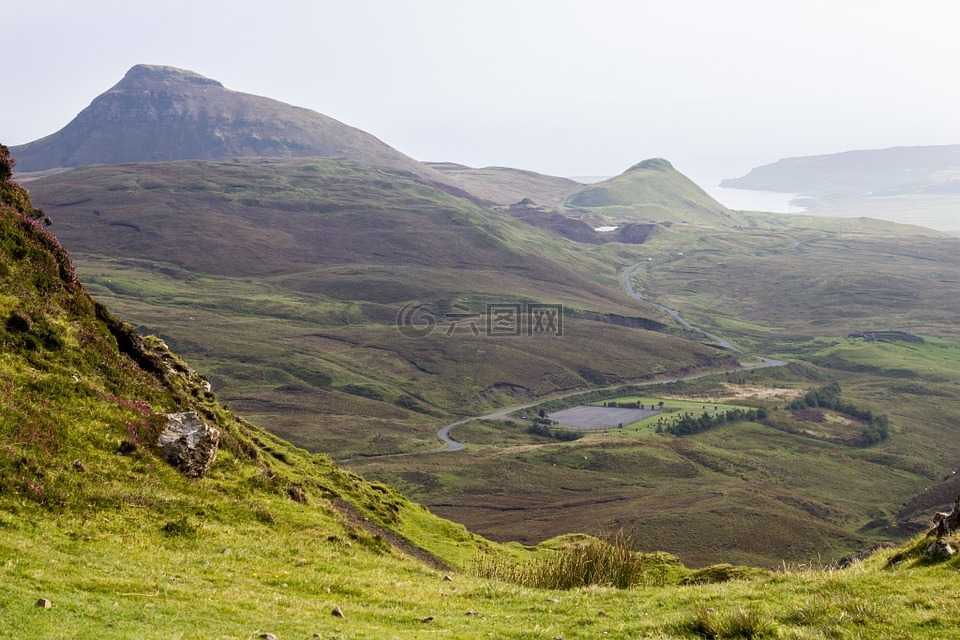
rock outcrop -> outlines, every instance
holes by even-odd
[[[936,533],[936,540],[928,546],[927,551],[928,555],[935,557],[950,557],[956,552],[949,543],[949,537],[955,532],[960,531],[960,494],[955,499],[954,509],[950,512],[943,512],[937,513],[934,519],[936,527],[931,533]]]
[[[165,460],[190,478],[201,478],[207,474],[216,456],[220,438],[220,431],[205,424],[196,412],[181,413],[167,414],[168,422],[158,439],[158,445]]]

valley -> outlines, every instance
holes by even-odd
[[[867,352],[856,366],[844,364],[826,348],[851,332],[892,327],[955,340],[956,241],[919,228],[869,221],[748,213],[730,217],[718,208],[714,222],[652,222],[642,243],[582,243],[420,180],[379,169],[316,159],[191,162],[90,167],[31,180],[31,193],[50,216],[91,292],[143,332],[157,334],[196,364],[234,409],[299,446],[329,455],[364,476],[399,488],[433,510],[495,540],[532,544],[569,532],[624,528],[647,550],[667,550],[694,566],[724,561],[773,567],[780,560],[838,559],[918,530],[921,513],[899,514],[900,508],[957,465],[940,443],[956,440],[953,387],[921,411],[889,411],[894,428],[889,441],[864,449],[754,423],[720,427],[727,435],[714,443],[712,433],[632,442],[627,434],[596,432],[570,443],[523,433],[523,427],[497,421],[506,410],[585,390],[647,381],[653,395],[713,393],[717,388],[759,388],[775,397],[837,379],[854,401],[879,412],[894,397],[898,408],[919,402],[927,387],[906,387]],[[563,335],[488,336],[485,310],[503,304],[556,304],[563,308]],[[643,193],[681,183],[666,164],[640,163],[616,183],[621,204],[573,208],[566,215],[620,224],[632,179]],[[397,330],[398,317],[413,304],[437,324],[414,339]],[[408,455],[437,450],[437,431],[454,423],[452,438],[467,447],[437,456]],[[679,537],[670,534],[691,513],[711,524],[703,532]],[[790,522],[790,536],[761,536],[771,522]],[[782,402],[758,397],[747,404],[782,412]],[[744,445],[751,439],[766,443],[761,451]],[[505,439],[501,447],[488,440],[492,432]]]
[[[103,0],[96,3],[16,2],[4,5],[6,59],[0,120],[0,638],[130,640],[946,640],[960,636],[960,124],[956,116],[956,3],[565,2],[170,2],[159,5]]]

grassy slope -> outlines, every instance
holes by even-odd
[[[749,232],[703,234],[685,246],[684,256],[675,255],[679,245],[663,246],[674,255],[637,272],[638,288],[655,299],[687,309],[692,318],[769,353],[810,364],[808,370],[824,380],[839,380],[853,401],[887,413],[898,429],[879,449],[878,460],[889,454],[916,461],[930,469],[922,474],[935,483],[956,469],[955,447],[960,446],[960,394],[957,390],[956,325],[960,261],[956,239],[858,234],[836,234],[796,231],[773,234]],[[927,343],[866,343],[845,338],[849,332],[871,329],[900,329],[924,336]],[[889,507],[882,518],[896,519]],[[891,498],[890,508],[900,504]],[[936,504],[948,503],[952,495]]]
[[[3,297],[8,319],[14,307],[34,319],[28,330],[4,328],[2,373],[6,399],[0,411],[4,473],[0,491],[0,574],[7,590],[0,606],[0,631],[26,639],[56,636],[118,638],[220,637],[249,638],[268,633],[283,637],[413,638],[428,633],[457,638],[571,636],[586,638],[617,636],[693,637],[714,628],[805,637],[857,633],[877,637],[895,633],[936,638],[960,620],[960,610],[950,594],[954,564],[927,566],[905,553],[897,567],[883,568],[891,553],[842,572],[785,572],[771,577],[706,586],[646,586],[625,591],[597,587],[561,592],[524,588],[454,572],[452,580],[392,550],[384,538],[364,531],[355,512],[408,536],[454,567],[468,568],[479,550],[519,557],[522,551],[492,545],[428,514],[385,487],[368,484],[241,422],[197,389],[190,371],[157,343],[148,341],[149,353],[179,366],[183,373],[152,377],[119,352],[111,334],[75,281],[66,261],[49,258],[54,244],[4,210]],[[226,442],[208,479],[189,482],[157,458],[146,440],[130,455],[117,453],[120,440],[137,438],[130,427],[174,406],[198,409],[225,431]],[[296,484],[307,502],[291,500],[289,489]],[[33,606],[41,596],[53,602],[50,610]],[[335,506],[338,499],[353,505],[354,512]],[[329,615],[338,606],[346,617]]]
[[[84,168],[29,183],[35,197],[56,219],[56,233],[78,258],[79,268],[91,291],[127,320],[161,336],[204,371],[224,398],[264,425],[299,444],[340,457],[433,448],[436,425],[456,414],[469,414],[514,401],[610,380],[705,364],[718,355],[714,349],[673,337],[568,317],[563,339],[494,339],[474,336],[466,320],[451,337],[446,323],[427,339],[411,340],[395,330],[396,317],[406,304],[419,303],[443,322],[446,313],[483,311],[485,303],[537,301],[671,322],[656,310],[628,302],[619,292],[612,251],[579,246],[414,181],[372,169],[323,161],[217,163],[188,162]]]
[[[160,237],[174,252],[159,254],[156,243],[135,246],[150,259],[85,254],[80,266],[93,291],[121,314],[185,349],[236,407],[283,437],[338,457],[432,449],[435,429],[457,412],[473,414],[560,390],[636,377],[696,355],[684,343],[656,334],[570,319],[565,338],[510,341],[474,337],[465,326],[451,337],[438,333],[425,340],[403,339],[391,325],[399,305],[414,299],[440,310],[502,299],[504,292],[523,300],[559,300],[571,306],[668,319],[632,305],[619,293],[617,266],[652,256],[651,273],[666,272],[699,259],[727,256],[743,262],[766,260],[758,269],[789,272],[789,263],[778,262],[797,242],[822,249],[810,258],[810,270],[832,260],[869,272],[903,266],[888,258],[912,241],[875,235],[903,229],[848,222],[853,235],[831,233],[820,219],[789,219],[751,214],[746,223],[774,229],[708,231],[689,225],[675,226],[640,246],[589,247],[562,241],[389,174],[329,163],[273,162],[252,165],[187,163],[90,169],[32,185],[69,243],[72,225],[89,224],[105,230],[86,250],[128,251],[125,218],[138,202],[150,232],[172,235],[187,222],[210,236],[193,212],[200,209],[227,234],[232,219],[266,228],[268,252],[252,243],[240,254],[224,251],[217,257],[235,269],[271,271],[265,278],[206,272],[205,258]],[[763,451],[708,445],[705,437],[693,439],[679,452],[656,441],[627,445],[601,435],[570,445],[544,444],[537,455],[492,447],[463,455],[354,462],[355,467],[411,492],[437,510],[495,538],[533,542],[574,529],[588,532],[624,523],[638,531],[648,548],[668,548],[697,565],[731,557],[710,531],[723,531],[723,545],[742,547],[735,560],[769,566],[784,557],[803,562],[816,552],[835,558],[899,533],[883,528],[857,531],[870,522],[892,518],[896,506],[938,477],[945,459],[926,466],[915,463],[929,446],[928,431],[900,441],[894,470],[883,455],[850,467],[850,448],[763,432],[750,434],[804,453],[787,464]],[[697,298],[686,285],[673,285],[678,295],[646,290],[702,322],[735,316],[720,304],[730,290],[743,298],[773,295],[759,288],[769,281],[740,273]],[[774,522],[791,522],[791,537],[742,536],[730,522],[750,521],[754,532]],[[864,501],[852,506],[841,495],[847,486],[863,487],[876,472],[885,482],[885,492],[858,491]],[[679,538],[673,533],[691,509],[712,525],[693,535]],[[421,249],[370,255],[371,246],[396,247],[418,242],[435,261],[421,265]],[[376,244],[358,244],[357,218],[383,233]],[[747,336],[771,351],[775,337],[764,324]],[[283,266],[277,253],[287,243],[307,265]],[[892,246],[873,263],[852,256],[851,248],[867,254],[877,245]],[[934,238],[925,240],[939,262],[950,253]],[[491,486],[490,477],[500,477],[506,463],[515,482]],[[742,331],[742,319],[723,323],[721,333]],[[857,400],[883,408],[883,397],[870,393]],[[795,317],[811,311],[808,302],[798,302],[789,310]],[[823,484],[784,482],[786,473],[793,479],[809,475]],[[149,207],[160,202],[166,212],[152,221]],[[698,317],[695,312],[705,301],[719,305]],[[810,300],[809,291],[793,291],[799,301]],[[883,318],[881,305],[862,297]],[[810,385],[810,380],[794,379],[784,384]],[[409,239],[411,224],[423,236]],[[312,228],[316,236],[291,231]]]
[[[225,637],[249,638],[272,632],[279,637],[413,638],[427,633],[459,638],[618,637],[692,637],[716,634],[791,637],[884,636],[939,637],[960,622],[960,608],[951,594],[957,563],[932,564],[918,559],[922,540],[900,553],[887,552],[846,571],[794,571],[717,585],[679,587],[652,583],[626,591],[597,587],[561,592],[524,588],[455,573],[452,581],[395,551],[388,542],[391,529],[455,568],[467,568],[480,551],[517,557],[550,553],[495,546],[433,516],[382,485],[371,484],[268,435],[232,415],[201,389],[198,376],[154,339],[120,353],[115,337],[132,335],[86,297],[63,251],[37,226],[4,207],[0,211],[0,302],[3,312],[0,423],[0,574],[6,589],[0,612],[1,633],[24,638],[61,636],[115,638]],[[162,411],[194,408],[224,431],[224,445],[208,479],[188,481],[157,458],[149,443]],[[148,374],[127,355],[172,368]],[[40,596],[53,601],[50,609],[33,606]],[[386,527],[373,534],[362,527],[373,523]],[[727,573],[718,568],[689,578]],[[137,445],[120,454],[122,440]],[[329,615],[335,605],[346,617]]]
[[[502,167],[471,168],[447,163],[427,163],[431,167],[456,180],[470,193],[490,202],[500,205],[511,205],[528,197],[538,204],[556,208],[560,206],[565,198],[583,188],[583,185],[570,179],[540,174],[531,171]]]
[[[663,159],[652,159],[639,163],[618,176],[585,187],[565,200],[565,206],[586,209],[604,216],[613,222],[644,220],[660,222],[671,221],[713,226],[733,226],[743,224],[743,217],[721,205]]]
[[[839,234],[803,218],[794,228],[717,231],[689,227],[653,240],[642,247],[653,260],[637,279],[639,290],[740,343],[805,364],[790,372],[730,376],[730,380],[750,386],[809,388],[828,380],[839,379],[850,402],[889,414],[895,430],[888,442],[863,450],[755,426],[731,427],[689,438],[679,462],[689,465],[678,480],[678,456],[657,439],[627,446],[615,436],[596,434],[572,444],[517,442],[505,435],[501,445],[482,439],[456,462],[431,459],[414,471],[395,461],[356,462],[363,472],[399,485],[434,509],[496,539],[538,540],[570,525],[596,531],[598,522],[628,524],[652,545],[673,551],[692,564],[719,560],[723,544],[736,548],[740,562],[764,563],[780,556],[805,561],[813,549],[834,558],[869,540],[899,539],[928,517],[933,504],[901,516],[899,506],[956,469],[955,449],[960,443],[955,342],[936,340],[929,335],[955,335],[957,266],[955,241],[934,235],[911,236],[911,229],[862,222]],[[838,337],[854,330],[886,327],[912,330],[928,336],[927,344],[870,345]],[[773,519],[797,521],[786,530],[803,533],[796,539],[761,534]],[[714,525],[681,537],[673,533],[691,513]],[[505,472],[515,481],[489,488],[484,481]],[[779,224],[777,217],[760,216],[768,225]],[[946,486],[938,504],[950,503]],[[774,408],[784,401],[760,402]],[[473,444],[469,430],[461,438]],[[532,536],[529,521],[538,523]]]

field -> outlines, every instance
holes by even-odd
[[[607,403],[628,404],[635,404],[647,407],[657,406],[657,415],[649,416],[635,422],[623,425],[625,430],[651,432],[659,426],[664,428],[684,414],[699,415],[703,413],[712,414],[734,410],[740,410],[749,411],[751,407],[740,405],[684,399],[651,397],[647,396],[623,396],[606,401]],[[594,403],[595,406],[604,406],[604,401]]]

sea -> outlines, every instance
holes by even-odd
[[[741,189],[725,188],[718,186],[703,188],[708,194],[729,209],[747,211],[755,211],[777,213],[806,213],[805,208],[791,202],[801,196],[795,193],[784,193]]]
[[[824,210],[803,207],[800,194],[725,188],[715,187],[703,189],[719,202],[731,209],[780,213],[792,213],[838,217],[867,217],[880,220],[924,227],[960,237],[960,198],[946,196],[912,199],[905,198],[900,201],[883,199],[873,203],[868,199],[859,199],[847,209],[835,208]]]
[[[937,198],[926,201],[907,202],[901,207],[892,206],[888,203],[883,207],[871,208],[868,202],[848,211],[838,210],[822,211],[804,208],[800,194],[719,187],[719,180],[704,180],[700,185],[709,195],[728,208],[736,210],[794,214],[820,215],[834,217],[869,217],[881,220],[925,227],[960,237],[960,199]],[[610,176],[579,176],[571,179],[587,184],[602,181]]]

